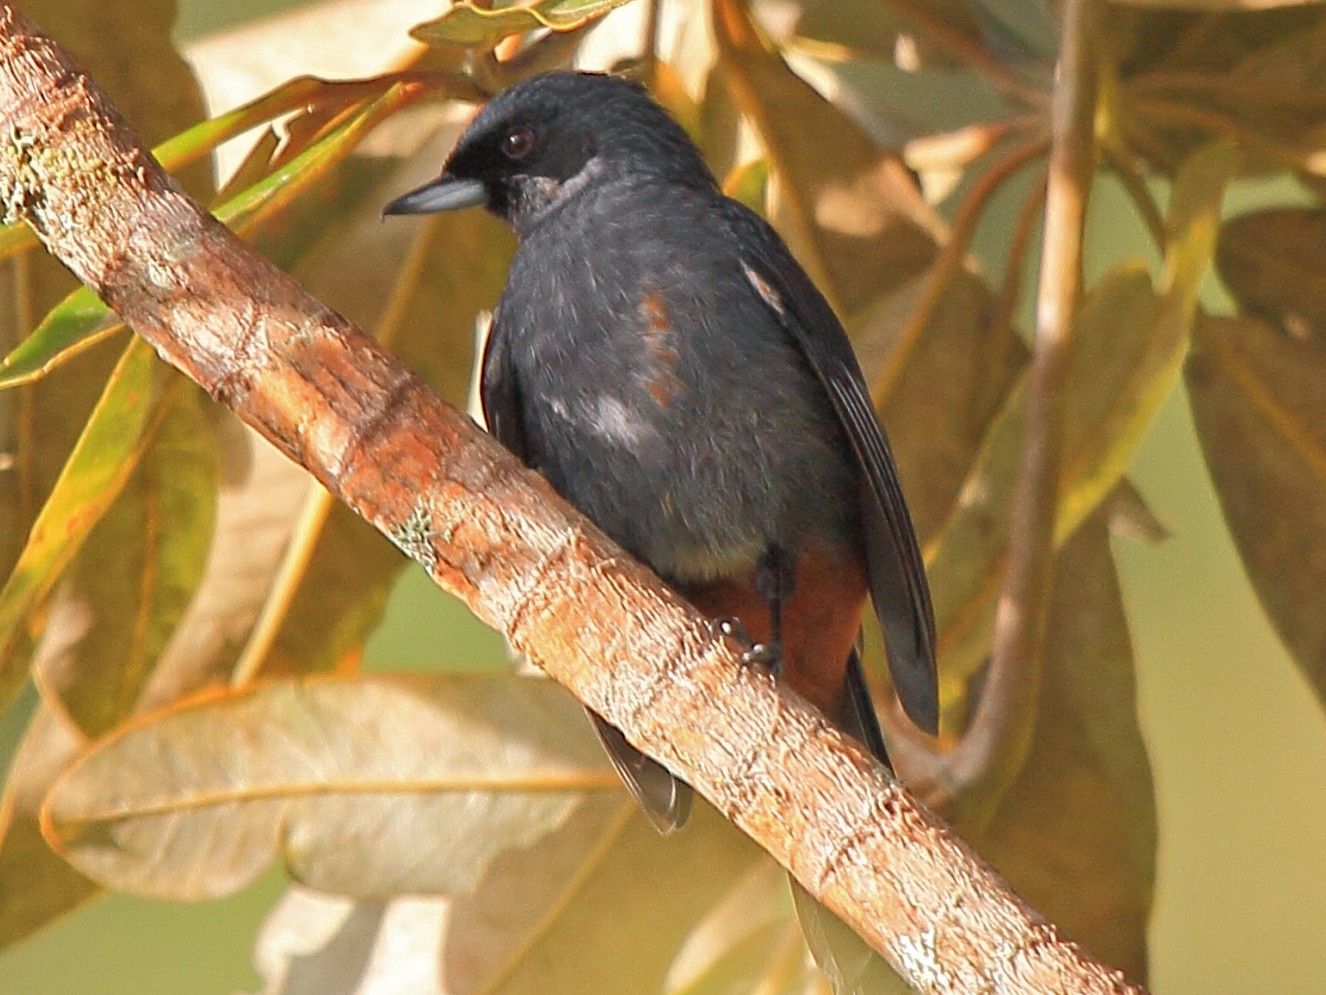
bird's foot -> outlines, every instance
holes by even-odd
[[[730,616],[714,619],[714,630],[718,635],[732,640],[742,647],[741,661],[748,666],[761,666],[776,675],[782,663],[782,649],[777,643],[757,643],[749,636],[739,619]]]

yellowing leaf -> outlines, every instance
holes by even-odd
[[[435,20],[418,25],[410,31],[412,37],[427,44],[457,44],[466,45],[493,44],[507,36],[545,29],[561,32],[576,30],[631,0],[543,0],[530,6],[508,6],[491,9],[461,0]]]
[[[1211,261],[1223,193],[1239,162],[1234,148],[1221,144],[1197,153],[1180,172],[1172,198],[1162,291],[1158,295],[1141,265],[1120,266],[1094,286],[1080,307],[1074,359],[1066,387],[1068,399],[1060,504],[1054,541],[1061,545],[1119,484],[1155,414],[1176,383],[1187,350],[1198,290]],[[999,576],[1006,550],[1013,482],[1019,465],[1025,415],[1025,384],[1019,384],[982,444],[981,453],[935,546],[930,569],[945,681],[965,681],[982,664],[988,649]]]
[[[1157,829],[1150,769],[1138,725],[1132,648],[1107,533],[1098,519],[1085,524],[1059,554],[1049,615],[1036,740],[1025,765],[988,826],[965,837],[1035,908],[1093,954],[1141,984],[1146,980],[1146,933],[1153,894]]]
[[[148,344],[135,337],[125,350],[85,428],[34,525],[15,568],[0,593],[0,710],[9,703],[25,676],[25,661],[16,651],[53,586],[90,531],[121,490],[146,445],[170,385],[180,383],[179,375],[159,361]]]
[[[620,788],[574,699],[546,680],[498,675],[424,680],[377,678],[279,682],[208,698],[151,716],[103,740],[56,784],[41,815],[47,838],[64,857],[87,876],[121,890],[182,900],[229,894],[253,880],[274,858],[281,858],[294,878],[320,889],[358,897],[465,893],[476,887],[493,858],[508,848],[529,846],[569,817],[586,791],[616,791]]]
[[[1326,350],[1319,340],[1297,341],[1276,332],[1266,324],[1250,319],[1205,319],[1198,324],[1193,352],[1185,369],[1190,401],[1202,449],[1226,520],[1252,584],[1276,630],[1321,701],[1326,705],[1326,617],[1321,610],[1321,596],[1326,587],[1326,387]]]

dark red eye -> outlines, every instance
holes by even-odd
[[[503,137],[501,141],[501,151],[509,160],[516,161],[522,159],[533,149],[535,139],[533,131],[529,128],[524,126],[514,126]]]

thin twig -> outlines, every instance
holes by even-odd
[[[967,824],[983,824],[1019,774],[1031,749],[1037,719],[1044,634],[1053,568],[1053,538],[1060,486],[1066,380],[1070,366],[1082,278],[1082,240],[1086,206],[1096,162],[1094,135],[1096,70],[1091,47],[1098,0],[1067,0],[1063,8],[1063,28],[1052,118],[1052,141],[1046,192],[1046,212],[1036,313],[1036,331],[1028,389],[1023,458],[1015,489],[1006,579],[997,607],[991,660],[982,692],[968,729],[947,759],[947,780],[958,788],[954,798]]]

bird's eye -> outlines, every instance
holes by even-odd
[[[504,156],[510,160],[515,161],[522,159],[532,150],[535,140],[534,133],[530,128],[523,126],[515,126],[504,135],[501,141],[501,150]]]

